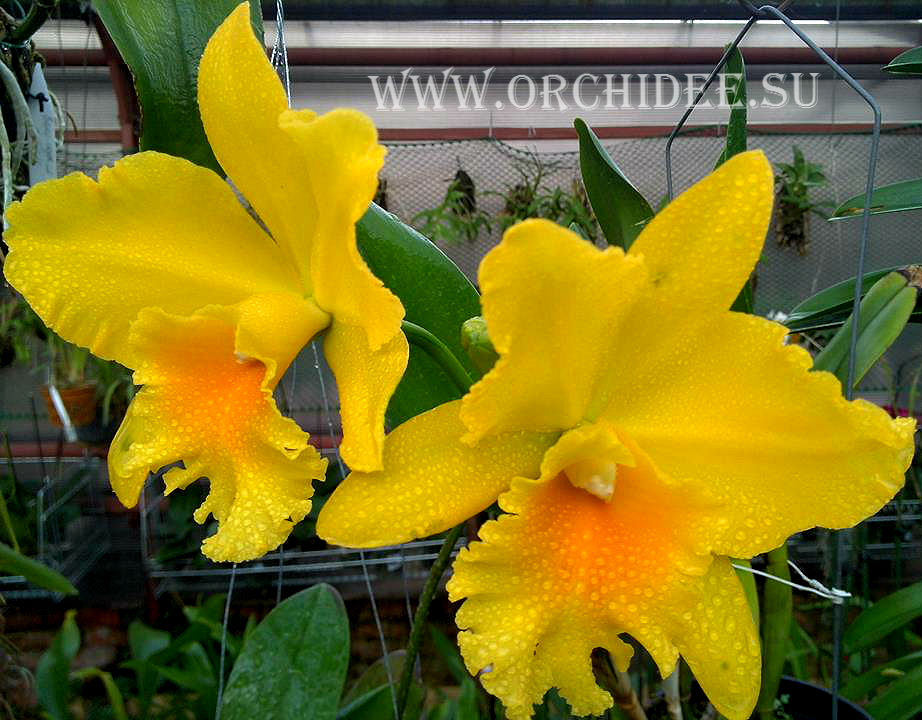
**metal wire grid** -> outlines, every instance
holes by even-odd
[[[215,564],[201,556],[199,550],[200,542],[210,531],[203,525],[188,538],[189,554],[178,558],[162,557],[170,498],[165,496],[160,473],[149,476],[139,500],[139,517],[141,554],[147,575],[153,582],[153,590],[158,596],[165,592],[226,591],[229,576],[234,572],[237,589],[267,587],[267,577],[285,587],[301,587],[321,582],[327,582],[350,594],[360,591],[365,582],[361,551],[335,547],[310,550],[293,549],[291,540],[283,550],[272,552],[257,560],[237,564],[235,571],[230,564]],[[376,587],[391,588],[397,595],[402,594],[404,581],[415,582],[424,578],[441,545],[441,539],[428,539],[396,546],[364,551],[369,577]],[[336,449],[326,448],[320,452],[334,463]],[[465,544],[460,540],[455,552]],[[193,525],[191,515],[185,521]]]
[[[41,479],[36,493],[37,539],[37,560],[56,570],[76,584],[89,572],[109,549],[110,541],[101,492],[107,481],[102,471],[102,464],[99,458],[89,456],[80,458],[64,458],[54,459],[34,457],[14,458],[13,466],[19,476],[39,470]],[[31,585],[21,576],[0,576],[0,595],[13,599],[32,599],[56,596],[51,592]],[[2,458],[4,465],[9,470],[9,460]]]

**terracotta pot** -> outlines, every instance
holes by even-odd
[[[63,404],[67,411],[73,426],[78,427],[90,424],[94,419],[96,412],[96,385],[91,383],[69,388],[57,388]],[[57,427],[62,427],[63,424],[53,403],[47,386],[43,386],[42,390],[48,411],[49,418],[52,424]]]

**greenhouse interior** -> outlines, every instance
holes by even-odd
[[[0,168],[3,221],[0,303],[0,720],[559,720],[588,717],[615,720],[919,720],[922,716],[922,142],[922,7],[917,0],[312,0],[0,0]]]

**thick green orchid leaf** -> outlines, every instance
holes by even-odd
[[[784,323],[792,333],[840,326],[850,315],[854,296],[855,278],[853,277],[829,287],[806,299],[793,308]],[[862,298],[877,281],[891,272],[901,270],[900,266],[865,273],[862,284]],[[910,316],[909,322],[922,322],[922,298],[919,298]]]
[[[200,59],[209,38],[241,0],[166,0],[155,2],[144,0],[96,0],[94,6],[123,58],[131,70],[142,112],[140,149],[159,151],[184,158],[221,173],[220,167],[207,141],[200,117],[197,99],[197,76]],[[262,38],[262,20],[260,2],[250,3],[253,27],[258,37]]]
[[[903,181],[880,187],[874,189],[871,197],[870,214],[881,214],[914,210],[922,208],[922,178]],[[828,219],[834,221],[862,216],[865,204],[866,194],[863,193],[849,199],[839,206]]]
[[[916,583],[888,595],[860,613],[856,619],[847,627],[843,637],[843,652],[848,655],[872,646],[893,632],[922,616],[922,583]]]
[[[715,165],[715,169],[733,156],[747,150],[747,93],[745,64],[740,50],[736,46],[728,59],[723,72],[730,78],[726,84],[726,95],[724,99],[731,109],[727,129],[725,145]]]
[[[648,202],[618,168],[593,131],[582,119],[577,118],[574,123],[579,139],[580,170],[585,188],[594,213],[609,244],[619,246],[627,250],[640,233],[644,225],[654,214]]]
[[[903,269],[889,273],[875,283],[861,299],[858,321],[854,381],[855,386],[904,330],[918,300],[922,283],[922,266],[909,266]],[[845,388],[847,381],[853,322],[850,315],[814,360],[814,369],[833,372]]]
[[[320,584],[302,591],[285,600],[271,611],[252,632],[235,663],[224,693],[221,713],[223,720],[289,720],[294,717],[315,720],[332,720],[336,717],[348,667],[350,643],[348,619],[341,597],[331,586]]]
[[[479,297],[475,288],[454,263],[429,240],[374,203],[357,224],[357,241],[362,256],[372,271],[403,302],[407,320],[424,328],[441,340],[472,377],[479,377],[477,371],[465,352],[461,340],[461,326],[467,319],[480,313]],[[386,418],[393,428],[422,412],[461,396],[456,384],[425,351],[411,344],[410,360],[406,372],[389,404]]]
[[[892,60],[883,70],[894,74],[901,75],[922,76],[922,47],[916,47],[904,52]]]
[[[21,576],[27,581],[42,588],[65,595],[76,595],[77,591],[68,579],[56,571],[37,561],[27,557],[4,543],[0,543],[0,571],[17,576]]]

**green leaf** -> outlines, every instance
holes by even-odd
[[[337,720],[394,720],[394,702],[390,687],[384,683],[344,703],[337,714]],[[420,716],[425,698],[425,690],[420,684],[414,681],[410,687],[406,707],[401,720],[415,720]]]
[[[146,715],[160,681],[159,673],[148,661],[153,655],[167,648],[172,638],[168,632],[155,629],[148,626],[139,620],[135,620],[128,627],[128,638],[133,660],[138,690],[138,701],[141,707],[142,717]]]
[[[843,647],[845,655],[851,654],[873,645],[891,633],[922,615],[922,583],[916,583],[884,597],[865,610],[847,627],[843,636]]]
[[[875,283],[861,300],[858,322],[854,382],[855,386],[902,332],[910,317],[919,295],[919,289],[922,284],[922,266],[908,266],[900,270],[889,273]],[[836,333],[814,360],[814,369],[832,372],[845,387],[847,381],[853,324],[850,315]]]
[[[80,647],[80,634],[75,619],[76,610],[68,610],[61,628],[54,638],[48,651],[42,655],[36,668],[35,677],[36,694],[40,704],[52,720],[69,720],[70,716],[67,707],[71,698],[70,683],[70,674],[71,664]]]
[[[432,639],[436,649],[452,676],[459,685],[470,678],[470,674],[467,670],[460,652],[456,643],[451,640],[434,625],[430,625],[430,631]]]
[[[721,165],[727,160],[737,154],[743,152],[747,149],[747,90],[745,68],[743,57],[737,46],[729,57],[725,66],[725,74],[732,77],[733,83],[727,83],[725,101],[731,108],[726,137],[725,146],[716,163],[715,169]]]
[[[331,586],[321,584],[302,591],[285,600],[271,611],[254,630],[235,663],[224,694],[221,717],[225,720],[289,720],[296,717],[305,720],[332,719],[336,717],[349,660],[349,629],[347,616],[341,597]]]
[[[458,699],[457,720],[480,720],[481,716],[479,708],[477,688],[470,676],[466,677],[462,683]]]
[[[342,699],[342,705],[346,705],[376,689],[382,686],[389,686],[388,671],[395,683],[402,673],[407,652],[403,649],[387,653],[387,665],[384,658],[380,658],[367,668],[364,672],[347,691]]]
[[[916,651],[868,671],[850,680],[842,690],[842,696],[854,701],[860,701],[874,693],[877,688],[892,681],[922,664],[922,651]]]
[[[9,574],[21,576],[28,582],[48,590],[65,595],[77,595],[77,591],[68,579],[56,571],[37,561],[27,557],[4,543],[0,543],[0,570]]]
[[[853,277],[816,294],[799,304],[790,314],[784,323],[792,333],[828,328],[839,327],[850,316],[855,282]],[[891,272],[903,269],[899,266],[865,274],[862,285],[862,298],[878,280]],[[917,301],[908,322],[922,323],[922,296]]]
[[[886,691],[868,703],[865,710],[876,720],[909,720],[922,710],[922,694],[919,689],[922,685],[922,665],[920,665],[890,685]]]
[[[872,192],[870,207],[870,214],[881,214],[914,210],[922,208],[922,178],[894,183],[876,188]],[[867,194],[863,193],[850,198],[837,208],[828,219],[834,221],[851,218],[860,217],[863,213]]]
[[[903,75],[922,76],[922,47],[916,47],[902,53],[892,60],[888,65],[883,67],[883,70],[896,74]]]
[[[584,185],[594,213],[609,244],[619,246],[627,250],[640,233],[644,225],[654,214],[648,202],[621,172],[590,127],[581,119],[577,118],[574,123],[579,139],[580,168]]]
[[[421,326],[440,339],[472,377],[479,376],[461,345],[461,325],[467,319],[480,313],[479,297],[475,288],[451,260],[429,240],[373,203],[357,224],[357,240],[361,254],[372,271],[402,302],[406,311],[406,320]],[[417,347],[411,347],[409,363],[406,372],[389,404],[387,418],[390,425],[394,427],[422,412],[459,397],[460,393],[455,384],[431,357]]]
[[[140,149],[158,151],[181,157],[220,173],[221,169],[207,141],[200,117],[197,98],[197,77],[200,58],[208,41],[215,30],[241,0],[167,0],[160,2],[144,2],[140,0],[97,0],[94,6],[123,58],[131,70],[142,112]],[[260,2],[250,2],[252,24],[257,37],[262,37],[262,22]]]
[[[112,714],[113,720],[129,720],[125,707],[124,699],[122,694],[115,682],[111,674],[95,667],[90,667],[78,671],[74,673],[74,677],[80,681],[84,681],[90,678],[98,678],[102,683],[104,687]]]

